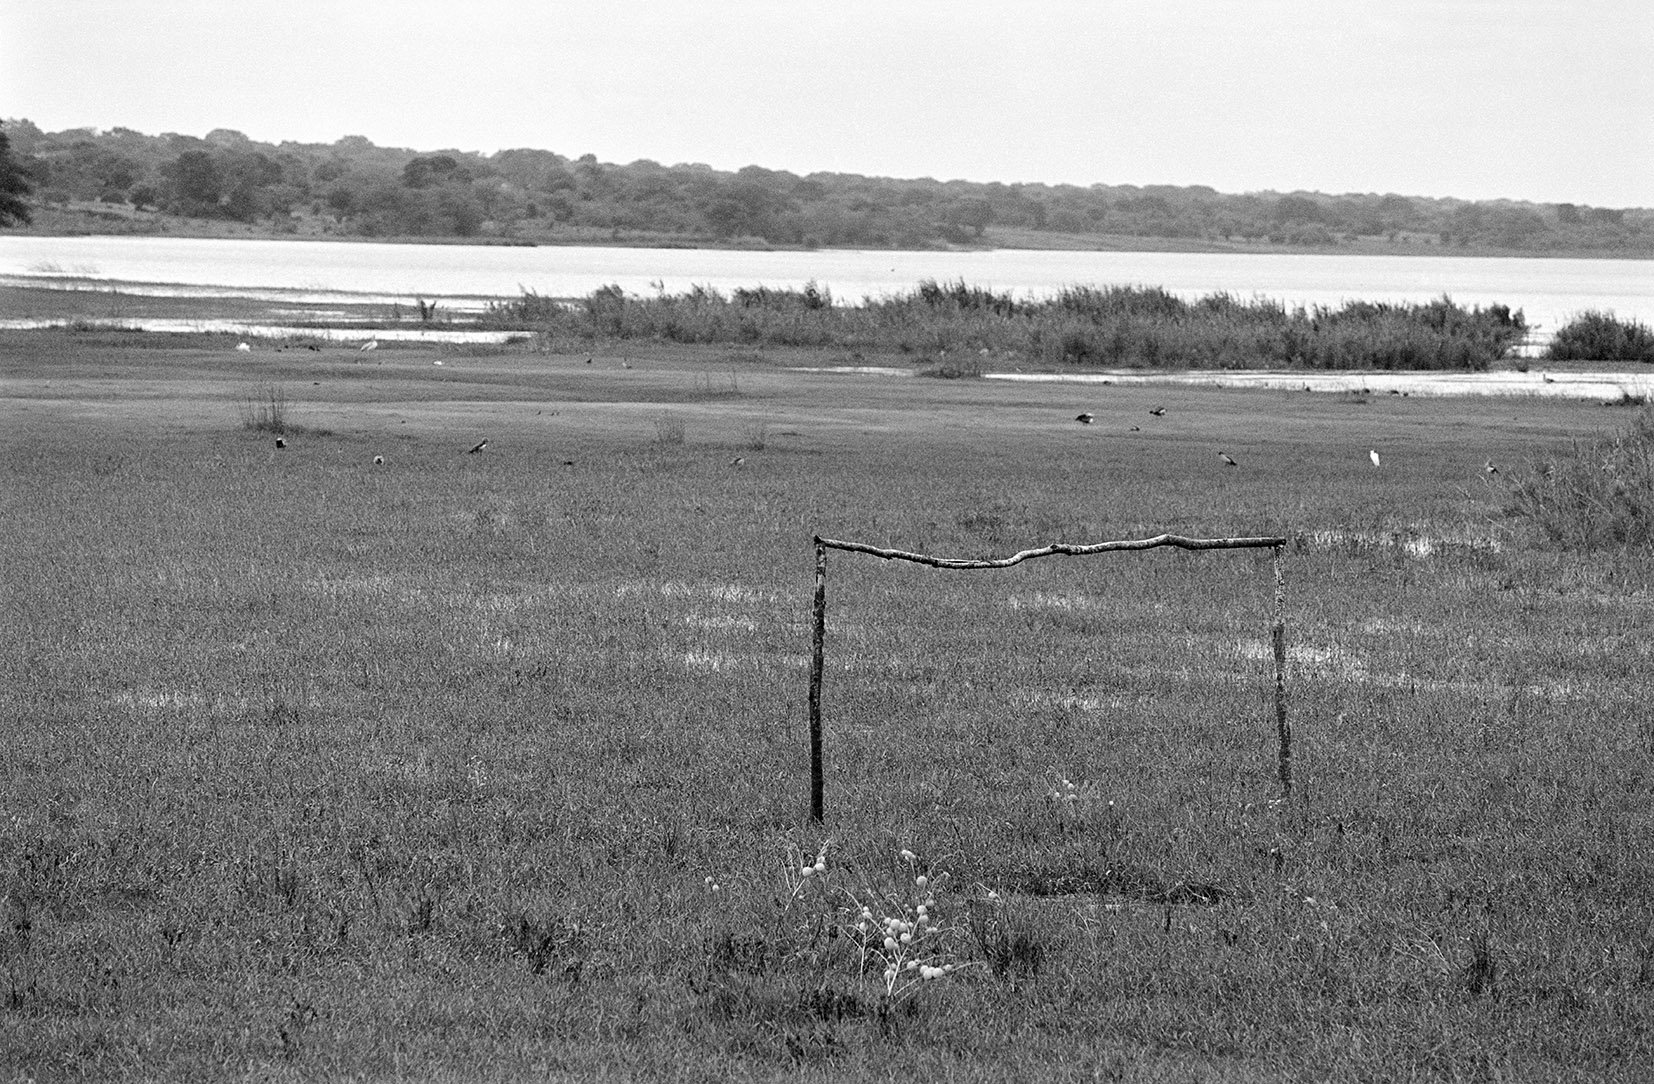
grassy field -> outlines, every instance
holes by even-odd
[[[559,356],[519,347],[289,350],[137,333],[0,333],[0,578],[5,616],[0,693],[0,1073],[9,1079],[517,1079],[1646,1080],[1654,1073],[1654,729],[1648,707],[1650,563],[1642,553],[1579,555],[1536,550],[1504,515],[1501,482],[1533,458],[1630,423],[1632,412],[1557,400],[1474,400],[1044,385],[796,372],[848,360],[829,353],[634,346]],[[1268,553],[1148,553],[1034,561],[1003,572],[947,573],[839,553],[830,556],[825,685],[827,824],[809,825],[806,714],[813,534],[962,557],[1163,532],[1286,535],[1296,790],[1283,803],[1275,773]],[[285,448],[243,422],[278,392]]]

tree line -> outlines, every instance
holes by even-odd
[[[1394,194],[1220,193],[1206,186],[1019,184],[903,179],[821,172],[805,175],[753,166],[730,172],[700,164],[602,163],[591,153],[574,159],[548,150],[512,149],[489,154],[380,147],[358,135],[327,144],[258,142],[226,128],[198,137],[170,133],[152,137],[126,128],[43,131],[27,120],[5,121],[15,172],[32,190],[32,205],[95,214],[111,228],[160,231],[168,218],[243,224],[276,233],[391,238],[450,238],[545,243],[615,239],[636,243],[911,248],[1014,243],[1037,248],[1113,238],[1152,240],[1190,246],[1265,244],[1324,248],[1355,244],[1654,256],[1654,210],[1415,197]]]

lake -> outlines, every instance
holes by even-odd
[[[633,293],[681,292],[700,284],[726,291],[739,286],[800,287],[813,279],[846,303],[908,290],[924,279],[955,280],[1023,296],[1047,296],[1067,285],[1155,285],[1190,299],[1219,291],[1298,304],[1336,305],[1348,300],[1425,301],[1446,294],[1465,305],[1505,304],[1524,311],[1530,325],[1546,334],[1585,309],[1599,309],[1654,325],[1654,261],[1504,257],[1102,252],[1007,250],[972,252],[849,251],[777,252],[572,246],[521,247],[136,237],[41,237],[0,234],[0,284],[117,286],[145,293],[249,296],[296,300],[438,300],[450,311],[475,310],[493,298],[515,296],[526,289],[551,297],[578,297],[609,283]]]

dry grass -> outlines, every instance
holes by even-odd
[[[1639,1080],[1654,1068],[1654,859],[1646,842],[1654,734],[1646,713],[1648,561],[1635,552],[1585,559],[1525,548],[1480,469],[1589,439],[1624,415],[1569,403],[1376,399],[1357,412],[1328,398],[1203,390],[1075,389],[789,373],[772,358],[740,373],[740,397],[705,398],[706,355],[660,353],[631,371],[526,349],[432,366],[429,352],[385,346],[383,366],[176,346],[135,355],[105,338],[0,336],[1,588],[17,634],[0,643],[1,748],[0,1067],[39,1078],[847,1078],[904,1073],[930,1078]],[[1267,556],[1154,552],[953,575],[834,554],[828,582],[828,827],[808,828],[804,720],[812,532],[959,556],[1159,532],[1301,535],[1289,562],[1291,680],[1301,803],[1274,802]],[[858,964],[848,898],[915,916],[914,872],[945,873],[929,960],[966,965],[897,999]],[[261,379],[303,389],[306,416],[329,428],[276,453],[237,423],[235,404]],[[819,894],[795,895],[801,863],[831,838]],[[667,411],[696,439],[664,445],[650,426]],[[728,468],[760,422],[766,445]]]

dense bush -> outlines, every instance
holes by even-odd
[[[1587,311],[1574,319],[1557,332],[1545,354],[1546,360],[1640,361],[1654,363],[1654,330],[1634,320],[1621,321],[1610,313]]]
[[[560,304],[532,293],[494,306],[489,316],[496,325],[594,339],[650,338],[673,342],[821,346],[933,357],[963,351],[1016,356],[1047,367],[1157,368],[1486,369],[1521,341],[1527,330],[1521,313],[1502,307],[1464,309],[1445,297],[1425,304],[1349,303],[1340,308],[1287,309],[1278,302],[1215,294],[1190,303],[1160,288],[1072,286],[1048,300],[1023,300],[963,283],[926,280],[911,292],[844,306],[812,282],[801,290],[760,287],[736,290],[731,298],[701,285],[682,295],[630,296],[616,286],[604,287],[577,304]]]
[[[1561,548],[1573,550],[1609,549],[1654,542],[1654,408],[1643,406],[1629,429],[1603,440],[1573,446],[1568,452],[1535,465],[1527,474],[1513,479],[1508,495],[1506,512],[1529,522],[1546,542]]]

